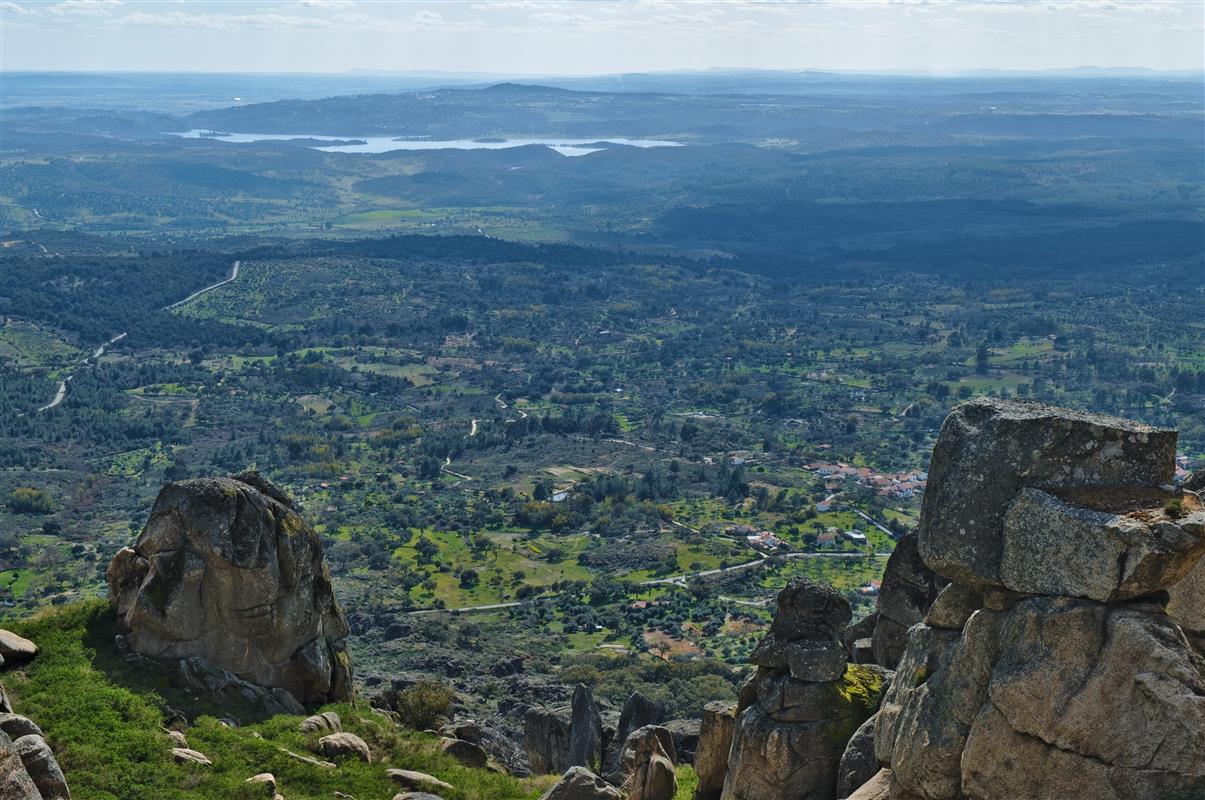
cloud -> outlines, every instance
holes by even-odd
[[[119,0],[61,0],[63,1],[47,7],[46,12],[51,15],[62,17],[106,17],[117,11],[124,4]]]
[[[4,2],[0,2],[0,11],[3,11],[20,15],[31,15],[36,13],[30,9],[25,8],[14,2],[9,2],[8,0],[4,0]]]

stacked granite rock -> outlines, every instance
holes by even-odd
[[[749,658],[758,668],[755,676],[742,691],[723,790],[722,800],[831,800],[835,795],[838,764],[848,739],[871,712],[883,674],[876,667],[847,665],[840,634],[851,619],[851,608],[843,596],[829,586],[798,577],[779,593],[777,613],[769,631]]]
[[[1020,402],[977,400],[958,406],[945,421],[933,454],[919,528],[920,552],[928,566],[952,581],[935,600],[923,623],[911,627],[897,673],[874,723],[874,754],[887,768],[851,797],[902,800],[1041,800],[1076,797],[1104,800],[1205,797],[1205,664],[1166,609],[1170,594],[1205,554],[1205,510],[1196,494],[1171,488],[1177,433],[1120,419]]]

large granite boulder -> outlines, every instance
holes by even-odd
[[[623,746],[632,732],[647,725],[659,724],[663,718],[663,712],[660,706],[636,690],[625,700],[617,723],[612,745],[607,758],[608,764],[608,772],[615,772],[618,768]]]
[[[694,800],[719,800],[727,772],[729,755],[736,724],[736,705],[726,701],[714,701],[705,705],[701,722],[698,748],[695,755],[694,767],[698,780]]]
[[[976,497],[948,492],[925,498],[928,524],[922,519],[921,553],[930,558],[925,537],[936,529],[935,566],[957,580],[936,599],[923,623],[910,628],[906,648],[874,724],[875,758],[891,768],[877,777],[878,786],[856,795],[880,796],[886,780],[892,798],[915,800],[1053,800],[1071,797],[1117,800],[1205,797],[1205,662],[1164,607],[1200,558],[1200,505],[1196,496],[1147,484],[1171,473],[1172,457],[1166,433],[1110,419],[1040,407],[987,407],[956,410],[942,430],[975,439],[990,433],[1005,440],[947,444],[947,454],[995,453],[996,483],[987,486],[979,479],[992,471],[981,461],[965,461],[986,497],[981,516],[995,527],[967,528]],[[954,519],[967,539],[957,548],[946,538]],[[1067,449],[1048,452],[1051,441]]]
[[[1084,597],[1104,602],[1125,600],[1167,589],[1184,578],[1205,553],[1205,511],[1195,493],[1178,493],[1156,488],[1119,490],[1112,488],[1069,490],[1057,495],[1037,488],[1024,488],[1009,505],[1003,522],[1003,543],[1000,566],[1000,583],[1007,589],[1022,593]],[[1177,509],[1174,516],[1167,511],[1169,507]]]
[[[940,575],[974,587],[1000,585],[1005,515],[1022,488],[1031,487],[1053,492],[1092,487],[1153,488],[1169,484],[1173,476],[1177,432],[1127,420],[1022,401],[981,398],[956,406],[944,422],[932,455],[919,524],[920,550],[925,563]]]
[[[108,570],[109,593],[133,651],[157,659],[201,658],[255,685],[286,690],[305,706],[352,698],[350,661],[343,644],[349,628],[333,594],[322,546],[316,534],[284,500],[279,490],[266,491],[262,477],[194,479],[170,484],[161,489],[144,530],[133,547],[120,550]]]
[[[876,622],[871,635],[871,645],[875,663],[893,670],[902,655],[909,628],[923,619],[928,608],[947,581],[925,565],[920,554],[918,536],[914,531],[900,538],[885,567],[877,600]]]
[[[849,604],[839,592],[826,585],[798,577],[779,594],[777,614],[768,632],[749,659],[759,666],[753,681],[742,692],[721,798],[725,800],[831,800],[835,795],[839,763],[849,738],[873,711],[885,673],[880,667],[846,664],[840,633],[851,618]]]

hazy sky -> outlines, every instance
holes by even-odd
[[[177,0],[0,0],[0,65],[3,69],[339,72],[355,69],[469,71],[520,74],[586,74],[690,68],[732,67],[947,71],[986,68],[1034,69],[1083,66],[1141,66],[1159,69],[1202,69],[1205,0],[804,0],[800,2],[588,0],[499,0],[495,2],[355,2],[351,0]]]

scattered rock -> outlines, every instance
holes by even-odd
[[[0,629],[0,664],[18,664],[34,658],[38,652],[38,648],[33,642],[7,630]]]
[[[299,728],[300,732],[307,734],[322,732],[342,732],[341,720],[339,716],[336,712],[322,712],[308,717],[299,724]]]
[[[715,701],[705,705],[701,722],[699,742],[695,757],[694,768],[698,778],[695,800],[719,800],[727,771],[729,754],[736,723],[736,708],[734,704],[724,701]]]
[[[418,790],[430,789],[435,790],[451,790],[455,787],[450,784],[426,773],[403,769],[388,769],[387,773],[391,780],[407,789]]]
[[[947,578],[972,586],[1000,585],[1004,519],[1009,506],[1023,487],[1032,487],[1052,491],[1094,487],[1147,488],[1170,484],[1173,474],[1177,432],[1118,418],[1016,400],[980,398],[957,405],[945,419],[932,454],[919,523],[920,551],[927,566]]]
[[[160,492],[143,531],[133,548],[123,548],[108,567],[109,594],[134,652],[160,659],[199,657],[253,684],[286,690],[306,705],[352,698],[350,662],[343,644],[349,628],[336,601],[319,538],[298,514],[278,499],[279,491],[262,491],[262,479],[250,482],[218,477],[167,484]]]
[[[444,753],[454,758],[464,766],[481,769],[486,767],[488,760],[488,755],[481,746],[468,741],[446,737],[442,737],[439,743],[439,750]]]
[[[320,754],[330,758],[347,757],[355,757],[367,763],[372,763],[371,752],[365,741],[355,734],[347,732],[338,732],[324,736],[319,739],[317,746]]]
[[[589,770],[580,766],[573,766],[568,769],[560,780],[547,792],[539,800],[624,800],[620,792]]]
[[[212,766],[212,761],[203,754],[193,749],[187,748],[173,747],[170,751],[173,759],[178,763],[191,763],[206,766]]]
[[[583,766],[593,769],[601,767],[602,721],[598,707],[589,688],[582,684],[578,684],[575,689],[572,701],[568,758],[570,766]]]

